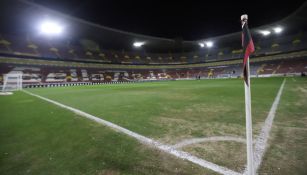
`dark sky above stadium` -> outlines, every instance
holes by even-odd
[[[184,0],[145,0],[141,1],[131,0],[101,0],[97,1],[91,0],[30,0],[30,1],[73,16],[106,26],[131,32],[154,36],[169,38],[180,38],[186,40],[193,40],[215,36],[240,31],[240,23],[239,19],[241,14],[248,13],[250,20],[250,27],[255,27],[273,22],[281,19],[290,14],[303,4],[305,0],[296,0],[272,1],[266,0],[240,1],[230,0],[226,1],[216,0],[204,0],[200,1]]]

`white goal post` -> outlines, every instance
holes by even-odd
[[[22,72],[13,71],[15,72],[10,72],[7,74],[3,74],[3,81],[2,88],[1,92],[4,93],[12,92],[13,91],[22,90]]]

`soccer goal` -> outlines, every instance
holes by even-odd
[[[11,72],[7,74],[5,74],[4,73],[3,78],[2,91],[0,93],[0,95],[11,95],[13,91],[21,90],[22,88],[22,72]]]

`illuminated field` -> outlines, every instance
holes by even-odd
[[[185,151],[200,158],[228,168],[237,172],[243,172],[246,160],[244,139],[245,135],[244,96],[243,82],[239,79],[225,79],[223,80],[177,81],[131,84],[123,84],[33,89],[26,89],[31,92],[83,111],[111,122],[137,133],[168,145],[175,145],[187,141],[186,145],[180,146],[176,149]],[[0,96],[1,107],[0,128],[1,138],[0,151],[1,157],[0,174],[147,174],[214,174],[214,172],[189,162],[161,152],[152,147],[140,143],[136,140],[114,130],[81,117],[71,112],[20,91],[11,96]],[[259,170],[259,174],[305,174],[307,170],[305,166],[307,153],[307,121],[307,80],[302,78],[287,78],[270,137],[269,146]],[[264,78],[262,79],[252,79],[252,106],[254,137],[258,135],[284,78]],[[188,143],[194,139],[201,139],[205,140],[195,143]],[[206,141],[206,137],[213,140]]]

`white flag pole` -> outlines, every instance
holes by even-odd
[[[245,81],[245,103],[246,121],[246,135],[247,147],[246,145],[247,151],[247,169],[248,175],[254,175],[253,155],[253,147],[252,128],[252,124],[251,105],[251,100],[250,81],[250,75],[249,64],[249,60],[248,58],[246,65],[247,63],[247,72],[248,80],[247,78],[248,84]]]
[[[253,157],[253,151],[252,124],[251,106],[251,102],[250,77],[250,69],[249,58],[248,58],[246,63],[247,69],[247,82],[244,81],[245,91],[245,102],[246,122],[246,138],[247,144],[246,142],[247,156],[247,174],[249,175],[253,175],[255,174],[254,170]],[[242,15],[241,17],[242,23],[242,28],[244,25],[246,21],[247,23],[248,16],[246,15]]]

